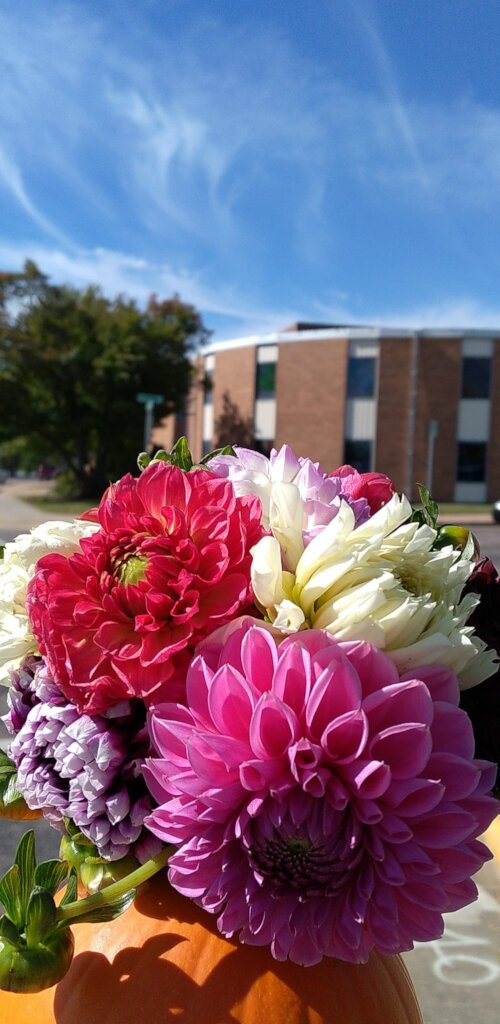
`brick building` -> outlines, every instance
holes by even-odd
[[[375,468],[389,475],[400,489],[411,495],[413,481],[426,483],[438,501],[489,501],[500,497],[500,331],[414,330],[298,324],[278,333],[212,344],[197,361],[194,385],[183,418],[171,418],[155,431],[154,442],[169,448],[178,434],[186,433],[195,457],[229,440],[267,452],[287,442],[298,455],[306,455],[320,462],[328,472],[345,461],[364,471]]]

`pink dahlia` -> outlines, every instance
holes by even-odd
[[[360,473],[350,465],[343,465],[332,472],[330,476],[341,481],[342,490],[353,500],[365,499],[368,503],[372,515],[376,513],[383,505],[387,503],[395,492],[395,485],[387,475],[377,472]]]
[[[385,954],[410,949],[415,940],[433,940],[443,932],[443,912],[465,906],[478,895],[470,876],[491,856],[477,837],[495,817],[496,803],[488,794],[495,770],[489,763],[475,760],[473,735],[467,715],[458,708],[458,685],[450,670],[432,665],[400,678],[392,661],[368,643],[338,642],[319,630],[288,637],[278,649],[268,630],[245,623],[218,648],[210,642],[193,661],[187,677],[187,706],[169,704],[155,709],[149,729],[159,757],[147,760],[144,776],[158,804],[145,823],[160,839],[180,846],[170,860],[169,875],[172,886],[217,916],[221,933],[253,945],[270,945],[274,957],[309,965],[328,955],[355,962],[365,962],[373,946]]]
[[[99,713],[123,698],[140,697],[149,702],[159,699],[176,698],[195,644],[215,628],[232,618],[253,601],[250,580],[251,548],[262,536],[260,501],[254,497],[237,497],[231,484],[202,469],[187,473],[165,463],[155,462],[138,479],[128,475],[108,489],[97,512],[101,530],[81,542],[81,551],[68,557],[53,553],[40,559],[28,590],[27,607],[34,633],[53,679],[81,712]]]

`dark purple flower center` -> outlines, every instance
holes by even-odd
[[[306,839],[299,837],[284,837],[276,833],[275,837],[260,846],[256,844],[251,850],[251,856],[255,867],[260,874],[271,879],[276,883],[301,890],[305,895],[309,895],[322,889],[321,878],[322,870],[325,866],[324,859],[324,851],[313,845]]]
[[[252,822],[245,838],[251,863],[256,875],[274,882],[278,890],[289,889],[300,890],[301,899],[317,895],[330,895],[344,885],[351,870],[358,862],[362,854],[360,845],[346,850],[344,832],[339,820],[339,828],[327,834],[318,835],[315,828],[309,829],[306,821],[299,829],[288,819],[284,821],[269,834],[268,828],[261,830],[258,818]]]

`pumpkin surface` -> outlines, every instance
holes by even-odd
[[[0,991],[0,1020],[15,1024],[223,1024],[423,1024],[409,974],[400,956],[384,957],[373,952],[367,965],[354,965],[326,958],[313,968],[275,962],[267,948],[247,947],[219,936],[214,918],[171,889],[164,879],[157,877],[141,889],[133,906],[121,917],[107,924],[75,925],[75,956],[67,976],[57,985],[40,993],[21,995]]]

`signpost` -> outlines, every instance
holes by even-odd
[[[430,419],[428,423],[428,434],[427,457],[427,478],[426,485],[429,492],[432,493],[435,444],[439,431],[439,424],[437,420]]]
[[[153,425],[154,407],[158,404],[160,404],[165,400],[163,395],[148,393],[138,393],[135,400],[144,405],[144,432],[143,447],[144,451],[148,451],[151,433]]]

